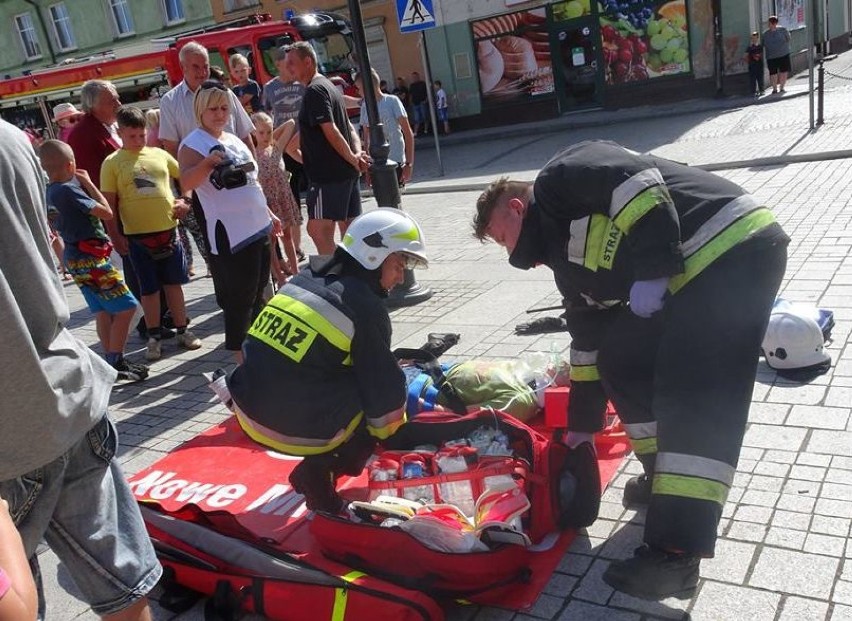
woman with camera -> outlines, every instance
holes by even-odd
[[[232,111],[227,88],[215,80],[202,83],[194,97],[194,111],[199,126],[184,138],[178,152],[181,188],[195,191],[205,216],[212,274],[217,302],[224,313],[226,349],[233,351],[238,363],[242,362],[241,346],[252,320],[263,307],[263,292],[270,279],[269,231],[280,236],[282,223],[269,210],[257,176],[257,164],[245,143],[236,136],[224,130]]]

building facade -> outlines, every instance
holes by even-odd
[[[791,33],[793,70],[806,68],[808,41],[828,41],[830,52],[847,49],[852,28],[852,0],[617,0],[432,0],[436,27],[423,31],[432,79],[441,80],[450,102],[450,115],[460,125],[496,124],[563,114],[589,108],[612,108],[712,95],[745,93],[747,89],[745,51],[752,31],[765,31],[767,16],[775,14]],[[408,79],[414,69],[423,75],[419,34],[400,34],[394,0],[363,0],[361,4],[372,64],[392,86],[395,75]],[[210,0],[217,22],[265,11],[280,19],[289,11],[307,12],[315,8],[348,14],[344,0]]]
[[[138,46],[140,52],[145,51],[150,40],[212,23],[212,12],[209,0],[3,0],[0,4],[0,39],[7,42],[0,51],[0,77],[16,77],[27,71],[58,64],[69,59],[82,59],[110,50]]]

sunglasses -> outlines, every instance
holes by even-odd
[[[228,88],[220,82],[216,80],[206,80],[200,85],[200,90],[211,90],[209,89],[224,91],[222,92],[227,92]]]

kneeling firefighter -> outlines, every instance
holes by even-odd
[[[607,397],[614,403],[645,473],[626,482],[624,504],[647,505],[643,545],[628,559],[612,562],[602,577],[612,588],[649,600],[692,594],[698,582],[700,559],[714,556],[717,528],[734,475],[747,421],[761,343],[786,265],[787,237],[770,210],[736,184],[710,173],[653,156],[640,155],[612,142],[586,142],[569,147],[552,158],[532,184],[502,179],[492,184],[478,200],[474,228],[479,239],[490,238],[507,249],[511,265],[525,270],[541,264],[551,267],[566,308],[566,324],[571,336],[571,395],[565,441],[569,446],[582,445],[601,429]]]
[[[254,322],[243,345],[244,363],[234,370],[227,381],[240,426],[252,439],[281,453],[305,457],[289,477],[294,490],[305,496],[308,509],[338,513],[344,502],[336,493],[335,482],[342,474],[359,475],[377,442],[389,437],[405,422],[406,380],[390,348],[392,328],[383,300],[391,289],[403,281],[404,269],[428,266],[422,232],[418,224],[399,209],[381,208],[354,219],[332,257],[311,257],[310,264],[278,291]]]

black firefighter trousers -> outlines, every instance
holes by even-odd
[[[645,543],[662,549],[713,557],[717,528],[735,470],[741,448],[753,390],[761,342],[767,326],[770,312],[786,268],[786,244],[757,239],[744,242],[722,256],[674,295],[667,299],[664,309],[649,319],[639,318],[626,309],[608,330],[598,354],[598,367],[604,387],[616,407],[647,474],[653,476],[652,499],[647,512],[644,537]]]

